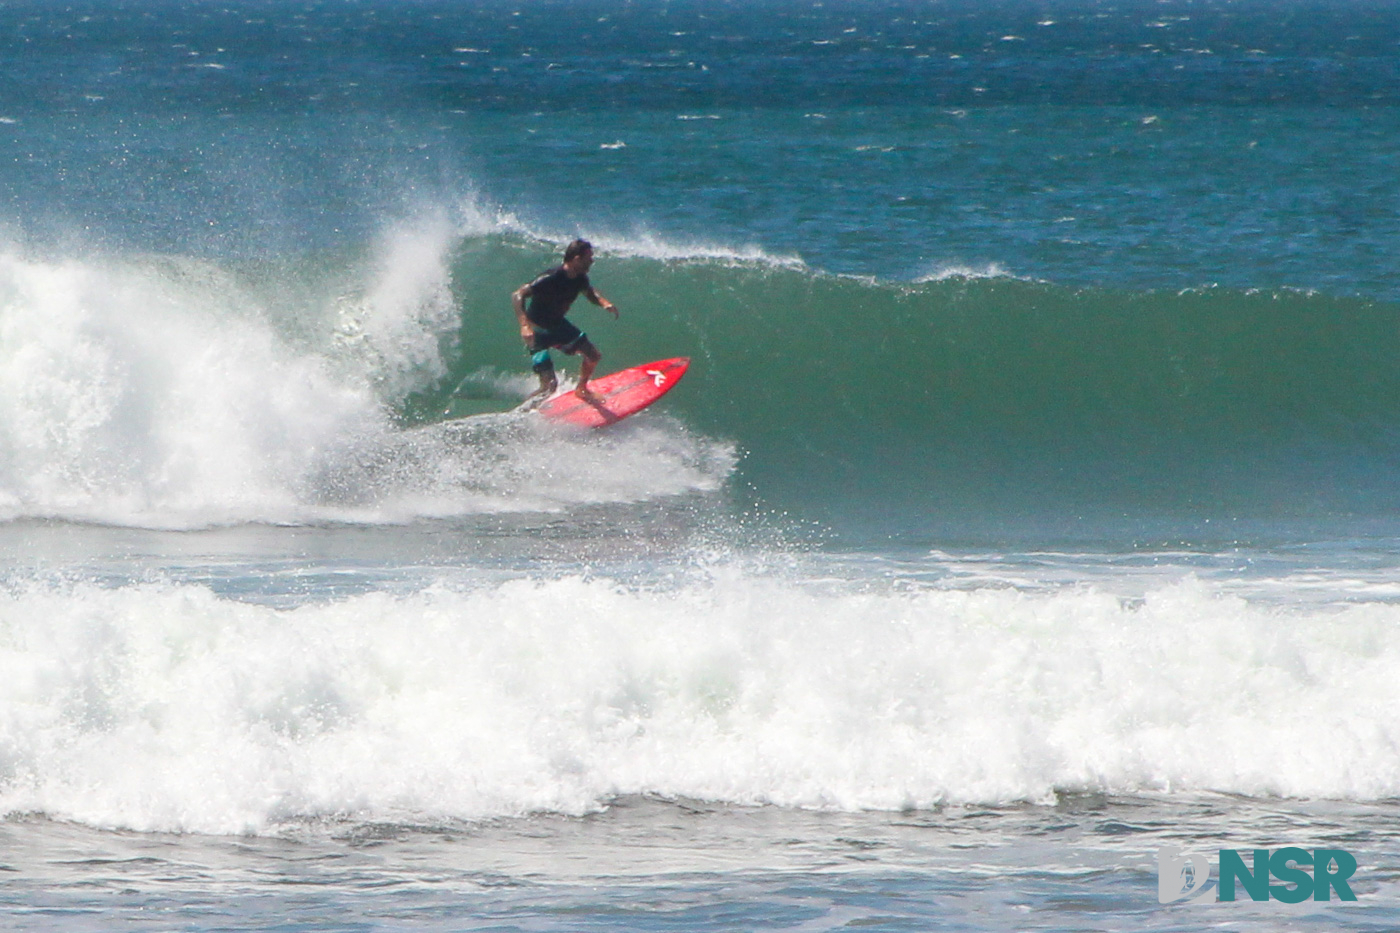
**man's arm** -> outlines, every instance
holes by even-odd
[[[609,312],[615,318],[619,318],[619,313],[615,305],[594,288],[590,286],[585,293],[589,301]]]
[[[531,283],[524,284],[512,294],[512,303],[520,328],[521,337],[528,343],[532,342],[534,333],[526,314],[525,300],[532,295]]]

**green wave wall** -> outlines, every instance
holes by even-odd
[[[624,312],[617,322],[581,300],[572,315],[605,353],[604,370],[664,356],[692,355],[692,371],[665,407],[696,430],[735,440],[745,453],[741,478],[767,503],[820,517],[862,518],[907,527],[970,519],[1076,521],[1087,515],[1298,516],[1396,512],[1400,501],[1400,306],[1290,292],[1205,290],[1139,293],[1070,288],[1003,277],[954,277],[910,285],[828,276],[798,265],[718,259],[654,259],[601,252],[592,279]],[[453,272],[463,325],[452,345],[452,377],[409,404],[411,417],[438,410],[445,392],[466,374],[483,369],[521,371],[526,365],[509,306],[509,292],[550,263],[550,254],[497,237],[462,244]]]

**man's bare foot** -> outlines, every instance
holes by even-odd
[[[575,390],[575,394],[581,399],[588,402],[596,402],[601,400],[599,396],[589,387],[585,384],[578,386]]]

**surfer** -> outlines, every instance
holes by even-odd
[[[526,404],[547,398],[557,389],[557,383],[550,348],[555,347],[570,355],[577,354],[583,356],[576,394],[587,401],[596,397],[587,384],[602,356],[583,332],[564,317],[579,293],[617,318],[619,314],[617,308],[591,285],[587,274],[593,262],[593,250],[588,240],[576,239],[565,248],[563,264],[544,273],[512,293],[512,302],[526,348],[532,355],[532,365],[541,382],[539,388],[527,398]]]

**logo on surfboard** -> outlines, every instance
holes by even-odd
[[[649,369],[645,371],[647,375],[653,376],[654,385],[659,388],[665,384],[665,373],[659,370]]]

